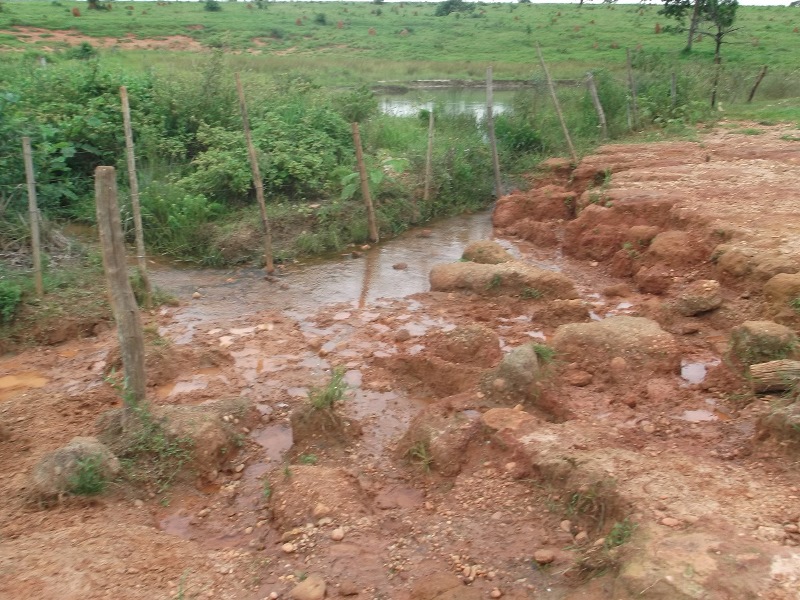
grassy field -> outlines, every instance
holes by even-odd
[[[34,1],[6,2],[0,16],[0,48],[18,50],[57,49],[69,43],[59,35],[24,39],[14,28],[24,27],[73,32],[100,39],[127,66],[190,70],[196,58],[189,52],[133,49],[132,39],[166,41],[172,36],[185,36],[183,43],[195,42],[240,53],[236,65],[258,72],[304,71],[333,84],[368,83],[386,79],[397,80],[446,77],[481,78],[491,63],[498,79],[527,79],[537,72],[535,45],[538,41],[558,78],[578,77],[600,66],[620,70],[624,65],[626,48],[682,64],[710,63],[714,48],[708,36],[697,44],[691,56],[680,56],[685,36],[662,31],[672,23],[658,14],[659,6],[548,4],[481,4],[472,12],[435,17],[436,4],[405,3],[376,5],[371,3],[298,2],[264,3],[262,10],[250,2],[223,2],[219,11],[209,13],[201,2],[113,2],[113,10],[87,10],[87,2]],[[745,76],[763,64],[797,79],[800,53],[800,9],[785,7],[742,7],[738,9],[737,30],[723,50],[725,62]],[[181,39],[171,41],[180,49]],[[73,7],[81,13],[73,17]]]

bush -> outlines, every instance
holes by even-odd
[[[217,0],[204,0],[204,7],[203,7],[205,11],[213,12],[217,12],[222,10],[222,4]]]
[[[323,26],[327,25],[327,18],[325,13],[317,13],[314,17],[314,23]]]
[[[22,288],[14,283],[0,279],[0,324],[10,324],[13,320],[22,298]]]
[[[101,494],[107,488],[107,482],[103,470],[103,456],[87,456],[77,460],[77,466],[75,474],[70,478],[69,485],[69,490],[72,494],[88,496]]]
[[[475,4],[466,2],[463,0],[446,0],[438,4],[434,14],[437,16],[446,16],[452,13],[471,12],[475,10]]]

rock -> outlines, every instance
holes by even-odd
[[[748,365],[775,360],[793,357],[797,343],[797,336],[790,328],[771,321],[747,321],[731,331],[731,341],[730,350],[733,356],[737,357],[743,364]]]
[[[539,360],[532,344],[526,344],[511,351],[503,358],[498,367],[485,377],[482,388],[487,397],[499,402],[506,401],[516,403],[522,399],[531,398],[535,393],[535,385],[538,380],[540,372]]]
[[[592,382],[593,378],[592,374],[585,371],[570,371],[564,374],[563,379],[567,384],[577,387],[584,387],[588,385]]]
[[[401,343],[407,341],[412,337],[409,331],[405,328],[400,328],[395,334],[395,341]]]
[[[326,582],[319,574],[310,574],[300,583],[290,591],[290,597],[294,600],[321,600],[325,597],[326,591]]]
[[[462,255],[462,259],[476,263],[491,264],[498,264],[514,260],[514,257],[496,242],[488,240],[473,241],[466,247]]]
[[[535,318],[536,322],[556,327],[563,324],[590,321],[589,305],[584,301],[580,299],[568,299],[566,300],[553,300],[548,302],[542,307],[540,303],[536,305]]]
[[[540,549],[535,551],[533,557],[535,561],[539,564],[548,564],[552,563],[555,559],[555,555],[554,551],[547,549]]]
[[[620,297],[624,298],[630,296],[632,292],[629,285],[624,283],[612,285],[607,287],[602,290],[603,295],[609,298]]]
[[[358,595],[361,590],[360,586],[354,581],[349,579],[345,579],[340,582],[338,589],[340,595],[345,597]]]
[[[331,511],[330,507],[322,503],[318,503],[314,508],[312,515],[317,520],[321,519],[330,515]]]
[[[340,527],[333,530],[330,534],[330,538],[334,541],[341,541],[345,538],[345,533],[344,529]]]
[[[756,253],[753,249],[741,247],[733,247],[727,244],[723,244],[714,249],[712,256],[716,256],[716,264],[719,271],[723,274],[736,278],[740,278],[749,274],[753,269],[756,263],[755,259]]]
[[[193,300],[194,299],[198,299],[202,298],[202,294],[199,292],[195,291],[192,295]]]
[[[291,543],[287,543],[282,544],[281,549],[284,553],[289,554],[294,553],[296,550],[296,546]]]
[[[511,261],[502,264],[492,265],[467,262],[437,265],[431,270],[429,278],[432,291],[470,291],[480,295],[494,296],[506,295],[544,299],[573,299],[579,297],[572,281],[563,274],[543,269],[517,261]]]
[[[493,588],[491,592],[490,593],[490,597],[493,598],[499,598],[503,596],[502,591],[498,588]]]
[[[400,263],[396,263],[391,267],[395,270],[404,270],[408,269],[408,267],[407,263],[401,262]]]
[[[624,359],[629,374],[635,378],[650,378],[655,373],[676,373],[680,365],[679,349],[673,336],[662,330],[656,322],[642,317],[616,316],[597,322],[562,325],[556,331],[551,343],[558,353],[559,359],[568,362],[574,362],[591,372],[595,371],[606,363],[610,357]]]
[[[679,294],[673,305],[676,312],[684,316],[693,316],[713,310],[722,305],[721,286],[716,280],[698,280],[691,284]]]
[[[753,271],[753,277],[761,281],[766,281],[779,274],[795,274],[799,272],[800,268],[797,263],[796,259],[790,257],[778,255],[759,255],[757,258],[757,263]]]
[[[676,527],[680,525],[680,521],[679,520],[672,517],[666,517],[661,520],[661,524],[668,527]]]
[[[482,414],[481,420],[485,426],[495,431],[499,432],[507,430],[517,436],[524,430],[527,431],[535,428],[539,421],[532,415],[522,410],[516,410],[508,408],[495,408],[489,410]]]
[[[81,493],[88,494],[101,492],[105,483],[120,471],[119,461],[109,448],[94,437],[75,437],[66,445],[44,455],[34,468],[32,476],[32,489],[41,498],[51,498],[63,493]]]
[[[652,240],[659,234],[659,228],[655,226],[641,225],[634,225],[629,228],[626,234],[626,241],[633,245],[634,250],[639,251],[651,244]]]

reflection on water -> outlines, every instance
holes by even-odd
[[[439,223],[429,230],[412,230],[367,251],[359,258],[316,259],[288,266],[279,283],[266,281],[262,270],[253,268],[232,270],[180,269],[164,266],[154,267],[151,276],[155,284],[189,303],[176,317],[190,331],[203,322],[236,318],[262,310],[287,310],[294,316],[306,316],[325,304],[350,301],[354,308],[363,307],[381,298],[397,298],[429,290],[428,273],[436,263],[457,261],[470,241],[493,238],[490,212],[476,214],[456,217]],[[510,244],[502,240],[496,240],[513,253],[518,254]],[[199,291],[203,298],[191,300],[194,291]],[[399,263],[405,263],[407,268],[399,270],[392,267]]]
[[[455,89],[437,89],[415,90],[402,94],[388,94],[378,96],[379,106],[381,112],[389,115],[407,117],[419,115],[421,110],[443,110],[445,114],[452,115],[472,114],[479,123],[485,118],[486,110],[486,94],[485,89],[478,88],[470,89],[459,88]],[[493,114],[500,114],[510,110],[514,96],[518,91],[496,90],[493,93]]]

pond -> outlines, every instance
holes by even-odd
[[[473,114],[479,123],[485,118],[486,108],[486,91],[482,88],[461,88],[452,88],[412,89],[404,93],[400,92],[381,94],[377,95],[381,112],[388,115],[401,116],[417,116],[422,109],[429,110],[434,107],[442,108],[446,114]],[[511,110],[514,97],[521,90],[495,90],[494,95],[494,111],[495,115]]]

